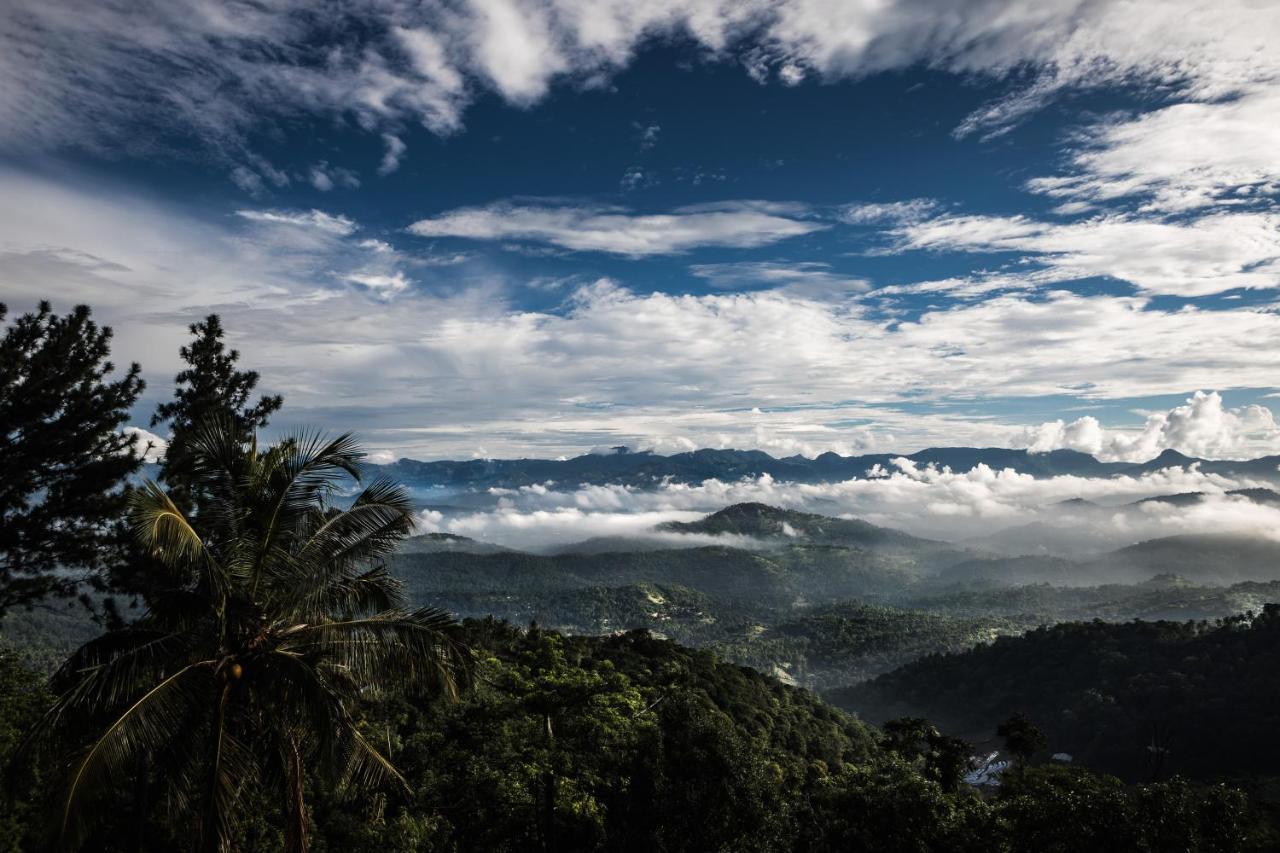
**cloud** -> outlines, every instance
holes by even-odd
[[[308,212],[275,211],[269,210],[245,210],[236,211],[237,216],[256,222],[311,229],[339,236],[347,236],[357,231],[357,225],[353,220],[341,215],[333,215],[314,209]]]
[[[1065,0],[1028,4],[1015,0],[959,0],[940,15],[937,3],[913,0],[873,3],[820,0],[698,0],[639,4],[614,0],[587,4],[530,0],[472,0],[466,3],[420,4],[398,0],[345,7],[337,21],[314,15],[310,4],[297,0],[234,8],[207,0],[86,5],[68,0],[10,0],[0,22],[0,129],[6,143],[40,147],[153,145],[154,136],[136,133],[139,123],[206,138],[220,151],[234,152],[253,126],[304,113],[355,117],[364,127],[383,133],[413,120],[443,135],[459,130],[468,104],[490,90],[513,104],[528,105],[546,96],[557,81],[588,86],[625,67],[646,43],[683,38],[697,45],[706,61],[738,62],[756,78],[794,86],[811,76],[831,81],[922,65],[943,71],[1029,81],[966,121],[965,132],[997,128],[1039,106],[1064,88],[1144,82],[1161,86],[1173,97],[1207,105],[1276,83],[1280,62],[1270,48],[1280,37],[1275,17],[1247,0],[1170,0],[1159,5]]]
[[[656,124],[648,125],[640,125],[636,125],[639,134],[640,146],[642,150],[649,150],[656,146],[661,130],[661,126]]]
[[[1030,432],[1027,445],[1034,453],[1063,448],[1082,451],[1106,460],[1145,461],[1155,457],[1164,449],[1173,449],[1194,457],[1211,458],[1248,458],[1259,443],[1275,444],[1280,436],[1280,430],[1270,409],[1257,404],[1234,408],[1225,407],[1220,394],[1197,391],[1184,405],[1149,415],[1141,430],[1107,430],[1092,416],[1082,417],[1068,424],[1061,420],[1045,423]]]
[[[1177,103],[1148,113],[1105,120],[1082,132],[1069,161],[1072,170],[1067,174],[1030,180],[1029,189],[1076,204],[1108,202],[1134,197],[1141,199],[1143,211],[1182,212],[1217,205],[1244,207],[1273,202],[1280,191],[1280,88],[1259,88],[1233,98],[1210,102]]]
[[[1161,536],[1201,533],[1231,533],[1276,536],[1280,511],[1225,494],[1228,490],[1266,485],[1252,480],[1229,478],[1176,467],[1135,477],[1094,478],[1067,476],[1040,478],[981,465],[967,471],[938,470],[898,458],[888,470],[838,483],[807,484],[778,481],[766,476],[729,482],[712,479],[696,484],[663,483],[649,489],[615,485],[568,488],[550,483],[509,490],[491,490],[494,508],[469,512],[423,514],[427,528],[519,548],[550,549],[599,535],[652,536],[651,526],[668,520],[686,521],[730,504],[749,501],[832,516],[853,517],[926,536],[955,540],[988,535],[1006,528],[1036,522],[1086,529],[1094,545],[1118,547]],[[1164,504],[1126,505],[1149,497],[1199,491],[1209,496],[1202,504],[1182,508]],[[668,538],[660,544],[672,548],[707,544],[706,537]],[[1073,508],[1061,504],[1069,499],[1083,499],[1111,509]],[[739,539],[719,543],[747,547],[760,544]]]
[[[388,175],[396,171],[400,166],[404,155],[407,150],[407,145],[398,137],[387,132],[383,137],[385,151],[378,169],[378,174],[382,176]]]
[[[338,186],[350,189],[359,188],[361,184],[357,175],[348,169],[330,166],[326,161],[321,161],[311,167],[308,178],[314,188],[322,192],[327,192]]]
[[[848,205],[840,211],[841,218],[848,223],[857,225],[908,224],[918,222],[927,218],[937,209],[938,203],[930,199],[912,199],[886,203],[859,203]]]
[[[168,447],[168,442],[159,436],[143,428],[134,426],[128,426],[123,429],[124,433],[133,437],[134,446],[145,462],[157,462],[163,459]]]
[[[683,253],[696,248],[712,246],[752,248],[825,229],[828,225],[799,218],[804,211],[796,205],[745,201],[679,208],[667,214],[636,214],[621,208],[559,206],[527,206],[500,204],[454,210],[413,223],[407,230],[423,237],[455,237],[476,240],[518,240],[546,243],[574,251],[596,251],[634,257]]]
[[[815,298],[839,298],[869,290],[869,283],[864,279],[842,275],[833,271],[830,264],[819,262],[783,262],[761,261],[694,265],[689,268],[691,273],[710,282],[714,287],[729,289],[762,287],[769,288],[784,288],[793,294]]]
[[[410,282],[400,271],[392,274],[351,273],[347,276],[347,280],[365,287],[377,292],[385,298],[391,298],[396,294],[409,288]]]
[[[266,211],[287,220],[193,215],[188,211],[87,181],[56,182],[0,169],[0,289],[13,311],[52,296],[64,307],[89,302],[98,320],[114,327],[113,356],[118,363],[141,362],[157,398],[171,382],[187,322],[218,310],[247,364],[262,372],[264,389],[285,394],[289,405],[273,425],[308,424],[343,430],[357,425],[372,445],[419,458],[467,458],[482,445],[493,456],[573,454],[601,444],[652,447],[668,452],[696,447],[759,447],[779,454],[913,450],[937,444],[1004,445],[1026,437],[1032,397],[1143,406],[1141,398],[1206,390],[1273,389],[1280,370],[1280,314],[1237,301],[1206,310],[1137,297],[1052,291],[996,294],[979,303],[949,303],[887,318],[865,299],[831,299],[787,285],[741,293],[672,294],[641,292],[609,280],[567,286],[559,303],[528,309],[525,279],[394,247],[350,226],[318,228],[306,211]],[[397,291],[392,307],[376,289],[352,284],[347,276],[397,276],[416,285]],[[1276,451],[1275,440],[1260,432],[1237,451],[1253,456]]]
[[[1176,223],[1115,214],[1078,222],[1052,224],[1022,216],[947,215],[906,223],[893,231],[898,241],[895,251],[917,250],[1019,254],[1033,265],[1038,283],[1105,277],[1127,281],[1144,292],[1185,296],[1204,296],[1236,288],[1274,288],[1280,285],[1280,215],[1269,213],[1242,213],[1224,212]]]

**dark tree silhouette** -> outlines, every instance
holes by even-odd
[[[237,370],[239,351],[226,349],[223,339],[225,333],[218,315],[212,313],[202,322],[192,324],[188,327],[195,340],[180,349],[180,355],[189,366],[176,375],[174,399],[158,406],[150,424],[154,427],[169,425],[171,435],[159,478],[176,504],[185,510],[197,509],[201,497],[193,492],[194,469],[191,454],[191,439],[199,425],[210,419],[227,419],[244,438],[266,425],[270,416],[282,407],[282,397],[264,395],[251,405],[249,401],[260,377],[257,372]]]
[[[36,312],[18,317],[0,338],[0,614],[13,607],[30,607],[50,596],[71,596],[82,590],[85,582],[102,587],[105,568],[118,559],[125,536],[123,523],[128,478],[142,463],[132,437],[122,432],[131,408],[144,387],[137,363],[113,381],[114,365],[109,361],[111,330],[93,323],[89,307],[79,306],[65,317],[54,315],[48,302],[42,302]],[[0,304],[0,323],[8,311]]]
[[[1035,753],[1047,747],[1048,741],[1044,734],[1022,713],[1016,712],[997,727],[997,735],[1004,739],[1007,751],[1012,755],[1019,766],[1025,766]]]

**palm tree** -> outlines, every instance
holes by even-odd
[[[148,765],[164,786],[169,813],[198,829],[192,840],[204,850],[228,850],[252,792],[280,792],[286,851],[308,849],[304,784],[308,775],[347,789],[404,781],[388,758],[367,742],[352,712],[359,698],[389,688],[411,688],[453,696],[467,672],[468,653],[455,639],[455,621],[441,610],[405,608],[400,584],[386,571],[385,558],[412,528],[411,508],[405,490],[382,479],[367,486],[342,510],[332,502],[346,476],[359,481],[360,450],[350,434],[330,440],[302,433],[262,451],[229,423],[211,422],[199,431],[191,446],[196,489],[204,496],[199,513],[187,518],[160,486],[147,482],[133,497],[130,516],[135,535],[164,575],[166,591],[154,597],[142,619],[80,647],[53,678],[60,695],[41,728],[66,735],[92,728],[66,766],[69,781],[61,818],[63,838],[73,844],[84,828],[85,805]]]

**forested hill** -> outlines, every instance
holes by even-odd
[[[850,547],[941,549],[954,550],[952,546],[910,535],[894,529],[882,527],[857,519],[847,519],[783,509],[760,503],[738,503],[692,522],[668,522],[658,525],[657,530],[682,534],[737,535],[759,539],[798,540],[817,545],[836,545]]]
[[[506,853],[554,849],[563,853],[753,851],[760,853],[865,850],[1013,851],[1095,849],[1233,851],[1264,848],[1264,831],[1240,791],[1172,782],[1134,788],[1075,768],[1031,767],[985,797],[960,783],[968,748],[916,720],[881,733],[800,690],[640,631],[606,638],[571,637],[484,620],[467,623],[460,635],[476,655],[474,684],[456,702],[426,701],[393,692],[375,691],[351,708],[368,739],[384,746],[406,781],[360,799],[341,795],[321,779],[310,785],[312,850],[351,853],[419,851]],[[146,850],[171,853],[190,848],[190,825],[170,819],[166,798],[138,799],[126,783],[97,828],[95,851],[132,851],[143,837]],[[44,689],[0,653],[0,759],[44,710]],[[51,850],[54,827],[38,807],[61,790],[37,773],[18,810],[0,813],[0,832],[13,850]],[[238,813],[235,850],[281,849],[271,800],[247,798]]]
[[[765,475],[787,482],[835,482],[864,477],[876,467],[893,471],[895,458],[904,458],[921,467],[934,465],[964,472],[982,463],[996,470],[1007,468],[1038,477],[1061,475],[1104,477],[1125,474],[1136,475],[1155,470],[1199,464],[1200,471],[1276,480],[1280,456],[1249,460],[1204,460],[1167,450],[1147,462],[1103,462],[1090,455],[1068,449],[1037,453],[1022,449],[949,447],[928,449],[910,454],[882,453],[847,457],[830,452],[811,458],[797,455],[779,459],[758,450],[706,449],[670,455],[616,448],[610,453],[593,453],[567,459],[476,459],[461,461],[420,461],[406,458],[390,464],[366,466],[371,470],[414,488],[469,490],[497,487],[513,488],[552,481],[570,486],[612,484],[652,486],[660,482],[696,483],[711,479],[730,481]]]
[[[993,642],[959,654],[929,656],[864,684],[832,691],[828,698],[872,721],[921,714],[949,732],[971,735],[986,732],[1014,712],[1022,712],[1048,735],[1049,751],[1071,753],[1077,760],[1135,780],[1175,772],[1202,778],[1251,774],[1275,774],[1280,767],[1280,605],[1271,604],[1254,617],[1232,617],[1215,623],[1195,622],[1066,623]]]

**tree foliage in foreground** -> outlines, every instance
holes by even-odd
[[[1246,798],[1236,789],[1174,781],[1132,787],[1081,768],[1032,766],[1010,776],[999,790],[982,794],[956,782],[958,745],[921,720],[902,720],[882,733],[800,691],[755,672],[641,632],[602,638],[573,637],[486,621],[466,623],[462,638],[477,654],[475,685],[453,704],[384,690],[361,698],[353,713],[366,739],[382,747],[407,784],[383,783],[358,800],[340,795],[331,779],[308,777],[312,850],[349,853],[523,851],[803,852],[884,851],[1223,851],[1270,849]],[[104,852],[135,850],[132,829],[143,814],[150,823],[147,850],[162,853],[190,850],[186,820],[172,818],[160,802],[141,813],[125,784],[96,840]],[[280,849],[278,797],[245,797],[239,810],[241,849]]]
[[[132,497],[130,518],[135,535],[165,574],[144,618],[83,645],[51,681],[58,697],[40,726],[54,741],[43,751],[64,783],[58,821],[63,839],[71,842],[93,827],[94,804],[131,789],[140,804],[150,798],[195,847],[229,851],[255,821],[280,822],[286,850],[306,850],[309,832],[306,793],[312,781],[347,791],[405,784],[400,772],[358,724],[357,705],[383,690],[454,694],[467,659],[454,640],[452,617],[432,609],[408,610],[382,559],[411,528],[410,504],[403,490],[383,480],[364,487],[347,509],[336,509],[328,499],[344,477],[357,477],[358,449],[348,435],[331,440],[300,434],[264,451],[244,442],[239,426],[222,421],[204,425],[190,440],[188,459],[194,484],[210,498],[205,511],[192,521],[157,484],[149,483]]]
[[[75,596],[86,581],[102,587],[103,569],[119,556],[126,535],[121,523],[125,508],[127,480],[141,464],[132,436],[122,432],[131,408],[144,387],[136,363],[114,380],[110,354],[111,330],[96,325],[87,306],[79,306],[65,316],[57,316],[46,301],[36,312],[19,316],[0,336],[0,615],[10,608],[31,606],[51,596]],[[0,304],[0,323],[5,320],[6,308]]]

